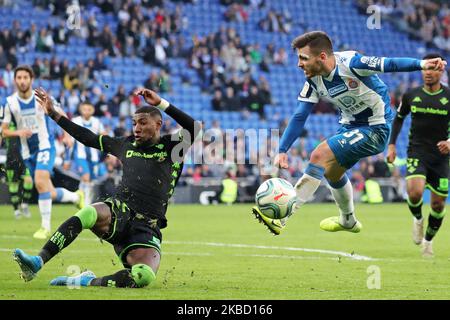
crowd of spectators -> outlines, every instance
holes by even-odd
[[[273,45],[269,45],[263,53],[259,44],[243,44],[240,37],[234,28],[222,26],[218,32],[209,34],[204,37],[193,36],[193,45],[190,49],[189,62],[189,67],[195,70],[199,76],[202,92],[213,94],[212,103],[213,109],[217,111],[246,111],[258,113],[261,119],[265,118],[264,107],[272,102],[270,86],[265,76],[261,76],[257,79],[253,78],[254,71],[258,68],[264,71],[269,71],[270,64],[287,64],[287,54],[284,49],[275,50]]]
[[[267,16],[260,20],[258,23],[259,28],[264,31],[269,32],[278,32],[287,34],[291,31],[292,27],[292,22],[293,24],[292,18],[288,12],[279,13],[272,9],[268,11]]]
[[[392,22],[398,26],[401,30],[407,32],[413,37],[423,41],[430,47],[434,46],[440,49],[450,52],[450,11],[449,2],[445,0],[357,0],[358,7],[365,13],[366,8],[370,5],[377,5],[383,15],[393,18]]]

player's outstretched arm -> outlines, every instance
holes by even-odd
[[[412,58],[401,58],[393,57],[395,58],[384,57],[364,56],[360,54],[356,54],[351,60],[349,64],[351,70],[361,76],[368,76],[376,73],[399,72],[408,72],[424,70],[445,70],[447,63],[440,58],[438,58],[423,60]]]
[[[70,135],[75,139],[80,142],[89,147],[92,147],[97,149],[101,149],[100,141],[100,137],[88,129],[78,125],[72,122],[59,111],[55,107],[52,100],[48,94],[43,88],[38,88],[40,89],[35,89],[36,98],[46,114],[51,118],[63,129]]]
[[[445,67],[447,63],[440,58],[429,59],[425,60],[421,60],[410,58],[384,58],[384,72],[401,72],[405,71],[428,70],[432,70],[441,71],[445,70]]]
[[[314,103],[302,101],[298,101],[297,109],[294,114],[289,121],[288,125],[285,130],[281,138],[280,143],[279,150],[280,156],[278,157],[281,165],[284,169],[287,164],[287,156],[285,155],[289,149],[302,132],[306,121],[308,117],[312,110]]]
[[[190,116],[170,103],[166,100],[162,98],[155,92],[149,89],[141,88],[134,91],[134,95],[142,96],[147,103],[158,108],[163,111],[172,118],[185,129],[189,132],[190,137],[190,141],[192,144],[196,137],[199,132],[195,132],[196,127],[195,125],[196,121]]]

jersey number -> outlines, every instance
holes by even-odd
[[[37,120],[36,115],[33,114],[33,115],[22,116],[22,120],[24,124],[25,127],[31,130],[33,134],[35,134],[39,132],[39,126]]]
[[[358,131],[360,130],[358,129],[356,129],[349,132],[346,132],[342,135],[347,138],[352,138],[354,135],[355,137],[349,141],[349,144],[352,145],[357,142],[364,138],[364,135]]]
[[[37,156],[37,162],[42,164],[47,165],[49,160],[50,160],[50,155],[49,151],[45,151],[43,152],[39,152]]]

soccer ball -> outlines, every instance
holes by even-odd
[[[266,216],[273,219],[281,219],[291,214],[296,202],[296,192],[294,187],[286,180],[279,178],[272,178],[262,183],[257,190],[255,197],[255,202],[262,213]]]

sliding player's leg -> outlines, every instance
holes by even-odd
[[[43,266],[62,250],[71,244],[84,229],[93,229],[97,226],[97,230],[103,230],[105,234],[111,221],[111,213],[109,207],[103,203],[96,203],[91,206],[87,206],[80,210],[73,216],[64,222],[45,244],[37,256],[28,255],[22,249],[14,249],[13,256],[18,263],[22,271],[22,278],[26,281],[32,280]]]

